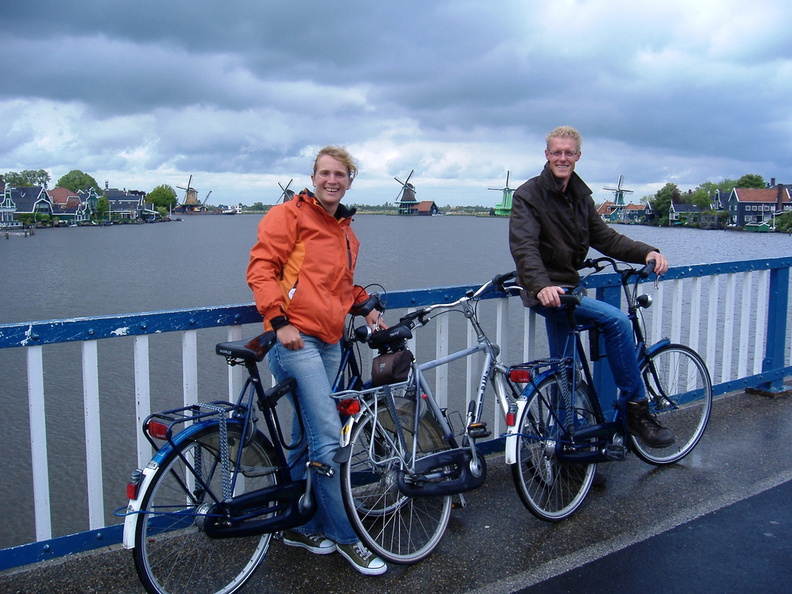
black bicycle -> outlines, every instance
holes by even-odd
[[[134,472],[128,487],[129,506],[125,509],[124,546],[132,549],[137,572],[147,591],[161,593],[235,592],[250,578],[268,551],[273,533],[305,524],[317,509],[311,493],[312,473],[332,474],[332,468],[310,461],[305,479],[294,480],[284,450],[307,448],[304,438],[292,444],[284,438],[276,409],[277,402],[294,388],[294,380],[289,379],[268,390],[264,389],[257,365],[275,343],[276,335],[271,330],[253,339],[219,343],[215,350],[231,365],[244,365],[249,374],[237,402],[214,401],[151,414],[143,423],[144,434],[158,451],[145,468]],[[260,429],[255,404],[264,418],[264,433]]]

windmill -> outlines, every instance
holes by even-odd
[[[201,210],[202,205],[198,198],[198,193],[196,189],[191,186],[192,175],[190,175],[188,181],[187,187],[179,186],[176,187],[185,191],[185,196],[183,202],[177,207],[182,212],[189,213],[196,212]]]
[[[402,186],[395,200],[398,204],[398,214],[403,215],[417,214],[417,208],[416,191],[413,184],[409,183],[409,181],[415,170],[412,170],[404,182],[395,177],[393,178]]]
[[[609,217],[611,221],[623,221],[625,218],[625,210],[624,193],[633,193],[633,190],[622,188],[623,175],[619,175],[616,187],[605,187],[602,189],[614,192],[614,207]]]
[[[293,181],[293,179],[289,179],[291,180],[284,187],[279,181],[278,184],[282,191],[281,195],[276,202],[276,204],[282,201],[285,203],[293,198],[295,194],[295,192],[289,189],[289,187]]]
[[[488,190],[499,191],[503,192],[501,202],[497,204],[494,210],[495,216],[509,216],[510,214],[512,203],[512,196],[515,189],[509,187],[509,179],[510,173],[508,170],[507,174],[505,187],[501,188],[488,188]]]

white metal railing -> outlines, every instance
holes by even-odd
[[[24,545],[31,536],[41,543],[64,536],[53,531],[52,484],[60,484],[64,473],[83,478],[87,500],[69,500],[69,506],[88,516],[84,529],[89,536],[119,522],[112,514],[113,508],[122,506],[123,485],[108,479],[109,474],[117,478],[119,465],[124,468],[124,477],[134,466],[143,467],[153,454],[139,429],[144,418],[156,407],[152,399],[151,347],[167,333],[179,333],[182,383],[179,406],[198,402],[204,390],[199,385],[200,370],[213,355],[217,335],[207,329],[226,327],[226,340],[235,340],[260,332],[257,314],[251,305],[110,317],[0,325],[0,366],[5,374],[26,373],[30,451],[30,477],[34,527],[23,542],[0,542],[0,546]],[[781,293],[788,301],[789,287],[788,273],[792,258],[743,264],[675,269],[669,272],[654,293],[655,304],[646,312],[647,338],[651,343],[667,335],[674,342],[686,343],[701,353],[710,369],[717,393],[776,380],[790,374],[789,303],[778,304],[779,287],[773,285],[771,270],[786,271],[786,285]],[[54,469],[47,436],[62,430],[57,418],[47,417],[47,404],[54,395],[62,394],[56,378],[45,376],[45,355],[55,343],[81,342],[82,402],[86,461],[81,468]],[[99,346],[131,335],[135,414],[126,426],[135,433],[136,451],[103,451],[103,423],[108,413],[101,410],[102,389]],[[481,303],[481,317],[489,334],[502,348],[502,360],[515,363],[545,354],[544,324],[517,299],[492,299]],[[473,343],[476,337],[460,328],[468,323],[460,316],[445,315],[434,319],[435,331],[416,329],[410,346],[420,359],[431,353],[438,357]],[[464,371],[443,367],[435,373],[435,393],[442,406],[461,411],[476,389],[480,360],[467,357]],[[451,287],[403,292],[389,294],[390,311],[386,315],[392,324],[402,312],[432,303],[457,299],[468,287]],[[785,328],[781,361],[772,371],[765,368],[769,324],[782,322]],[[242,370],[230,368],[220,390],[233,400],[243,382]],[[2,360],[15,347],[26,348],[26,370],[15,370]],[[40,546],[17,561],[4,561],[0,550],[0,569],[46,558]],[[500,415],[491,396],[487,420],[495,437],[502,431]],[[613,290],[612,278],[608,289],[608,275],[596,275],[591,287]],[[13,464],[15,474],[28,465],[6,458],[2,464]],[[58,489],[58,499],[73,497],[68,490]],[[93,548],[84,542],[69,548]],[[364,369],[371,357],[365,352]]]

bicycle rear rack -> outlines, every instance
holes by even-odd
[[[160,448],[155,440],[167,441],[173,445],[173,439],[180,431],[191,423],[207,420],[218,419],[227,419],[233,417],[234,413],[243,414],[247,411],[243,406],[223,401],[216,401],[207,403],[199,403],[187,406],[154,413],[145,418],[143,425],[143,432],[149,442],[156,450]]]

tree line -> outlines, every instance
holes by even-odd
[[[661,214],[657,224],[668,225],[668,215],[671,204],[693,204],[705,212],[711,211],[712,196],[718,191],[729,192],[734,188],[765,188],[766,184],[762,176],[757,174],[746,174],[736,180],[727,178],[719,182],[708,181],[685,193],[681,192],[676,184],[668,183],[653,195],[644,196],[640,202],[651,204],[653,211]],[[4,173],[0,178],[7,184],[19,187],[32,186],[42,186],[46,189],[51,179],[50,174],[43,169]],[[72,170],[60,178],[54,186],[66,188],[75,193],[82,190],[87,192],[92,186],[100,196],[104,196],[103,190],[92,176],[79,170]],[[175,189],[169,185],[163,184],[157,186],[147,194],[147,201],[152,203],[154,208],[165,214],[178,205],[178,198]],[[782,230],[792,229],[792,213],[786,213],[778,218],[776,227]],[[381,206],[360,205],[362,209],[387,211],[394,210],[395,206],[387,203]],[[265,211],[268,207],[257,201],[250,209]],[[477,206],[470,209],[484,209]]]
[[[698,207],[706,214],[716,214],[712,207],[712,200],[716,192],[730,192],[735,188],[763,188],[768,187],[762,176],[757,174],[746,174],[736,180],[727,178],[719,182],[706,181],[696,188],[687,192],[681,192],[676,184],[668,183],[653,195],[644,196],[640,202],[650,204],[655,213],[659,213],[659,218],[655,220],[656,224],[663,226],[667,226],[669,222],[669,212],[671,204],[692,204]],[[776,219],[776,229],[784,231],[792,229],[792,213],[785,213]]]
[[[65,188],[76,194],[80,191],[88,192],[92,186],[100,198],[104,197],[104,190],[91,175],[79,170],[72,170],[57,180],[55,187]],[[8,172],[0,176],[0,180],[9,185],[19,187],[41,186],[47,189],[52,176],[45,170],[40,169],[38,170],[25,170],[18,172]],[[155,187],[152,191],[147,193],[147,201],[153,204],[154,208],[165,214],[178,205],[177,193],[174,188],[167,184],[163,184]],[[103,205],[99,204],[100,211]]]

